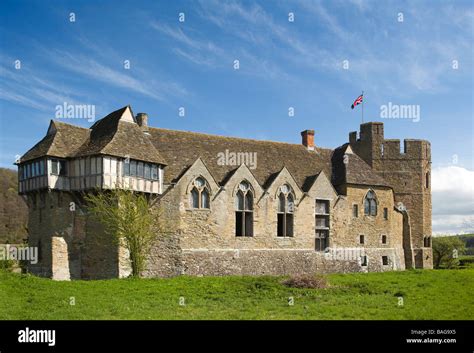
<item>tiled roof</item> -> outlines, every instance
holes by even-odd
[[[218,153],[226,153],[226,149],[230,153],[256,153],[256,168],[252,169],[247,165],[260,184],[265,187],[269,182],[269,178],[274,177],[285,166],[301,187],[307,186],[307,177],[317,175],[322,169],[329,177],[331,173],[330,157],[333,150],[316,147],[314,151],[308,151],[304,145],[228,137],[191,132],[154,128],[150,128],[151,137],[154,144],[167,161],[168,165],[165,170],[165,183],[175,182],[181,171],[191,165],[199,156],[217,181],[223,185],[228,178],[228,174],[236,169],[240,165],[218,165]]]
[[[72,157],[80,147],[89,137],[89,129],[87,129],[57,121],[51,121],[50,126],[48,130],[48,134],[20,158],[20,163],[24,162],[45,156],[51,156],[63,158]]]
[[[379,186],[390,186],[382,177],[375,173],[369,165],[356,154],[347,150],[351,147],[347,143],[335,149],[332,156],[332,182],[336,187],[345,183],[350,184],[368,185]],[[344,155],[347,155],[346,164],[344,161]]]
[[[131,108],[128,106],[111,113],[97,122],[88,129],[56,121],[52,121],[47,135],[23,156],[19,162],[23,162],[44,156],[53,156],[67,158],[101,154],[147,161],[165,165],[165,184],[176,182],[191,165],[199,158],[203,161],[216,181],[223,186],[243,161],[221,165],[219,161],[219,154],[234,153],[250,153],[256,156],[256,168],[252,170],[252,165],[246,164],[262,187],[266,188],[285,166],[303,191],[307,191],[322,170],[336,186],[346,183],[379,186],[388,186],[385,180],[372,171],[370,166],[354,153],[349,154],[349,164],[344,164],[343,158],[349,145],[345,144],[334,150],[316,147],[314,151],[310,151],[304,145],[246,139],[156,128],[149,128],[149,133],[145,133],[134,120]]]
[[[146,161],[159,164],[166,164],[165,160],[150,141],[149,135],[145,134],[135,122],[130,122],[122,121],[121,118],[128,106],[111,113],[91,126],[89,139],[77,151],[76,156],[82,156],[98,154],[103,154]]]
[[[120,120],[122,116],[129,107],[128,106],[111,113],[98,121],[88,129],[52,120],[48,133],[43,139],[20,158],[20,163],[44,156],[51,156],[63,158],[71,158],[101,154],[147,161],[159,164],[166,164],[166,162],[151,142],[149,136],[145,134],[137,124]]]

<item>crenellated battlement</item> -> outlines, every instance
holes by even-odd
[[[423,140],[407,139],[403,140],[403,145],[399,139],[384,139],[382,143],[381,150],[381,159],[393,159],[406,160],[410,159],[429,160],[431,159],[430,146],[430,142]]]
[[[427,140],[409,139],[404,139],[402,145],[400,139],[384,139],[384,127],[382,122],[369,122],[360,125],[360,134],[355,131],[349,133],[349,142],[354,151],[366,161],[369,165],[374,166],[374,161],[382,159],[411,160],[415,159],[422,160],[431,160],[431,151],[430,144]]]

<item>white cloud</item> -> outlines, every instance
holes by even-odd
[[[433,233],[437,234],[456,233],[474,233],[474,172],[464,168],[455,166],[439,167],[432,170],[432,194],[433,216]]]
[[[14,69],[12,64],[13,60],[5,57],[0,57],[0,78],[2,81],[2,86],[0,89],[0,99],[41,111],[50,113],[54,111],[55,106],[65,101],[72,102],[84,96],[80,92],[66,88],[60,83],[48,80],[40,76],[29,68],[22,68],[19,70]]]
[[[288,75],[272,62],[254,55],[243,47],[226,50],[221,46],[212,41],[205,39],[203,34],[189,29],[186,30],[194,34],[191,36],[178,27],[174,28],[165,24],[154,21],[150,21],[150,27],[174,40],[176,46],[172,50],[173,53],[199,66],[215,69],[231,69],[235,59],[239,60],[241,65],[241,69],[244,74],[270,79],[289,79]]]
[[[53,56],[55,62],[66,69],[105,83],[137,92],[141,94],[161,101],[165,100],[165,96],[170,94],[179,96],[187,92],[177,84],[172,82],[164,83],[152,81],[149,78],[136,76],[136,71],[130,70],[122,70],[113,69],[105,64],[84,55],[79,55],[64,51],[56,50]],[[131,76],[135,74],[136,77]]]

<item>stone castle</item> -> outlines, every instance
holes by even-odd
[[[131,269],[127,250],[111,242],[101,226],[87,211],[83,195],[93,190],[112,188],[121,185],[154,198],[174,230],[165,236],[158,235],[148,256],[145,277],[163,277],[182,275],[269,275],[400,270],[411,268],[432,268],[431,229],[430,142],[406,139],[401,153],[399,140],[384,139],[384,125],[377,121],[360,125],[360,133],[350,132],[348,142],[333,150],[315,146],[314,130],[302,131],[302,145],[227,137],[149,127],[147,113],[134,115],[129,105],[111,113],[87,129],[57,121],[51,121],[46,136],[19,159],[19,193],[26,199],[29,209],[29,245],[39,247],[39,263],[28,266],[31,273],[55,279],[103,279],[129,276]]]

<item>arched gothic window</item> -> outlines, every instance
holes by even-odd
[[[236,236],[253,236],[253,195],[252,191],[248,182],[242,181],[239,185],[238,190],[236,196]]]
[[[364,201],[364,207],[365,215],[376,216],[377,214],[377,206],[376,197],[374,191],[370,190],[367,194]]]
[[[294,197],[291,190],[290,186],[285,184],[280,187],[278,199],[277,225],[277,236],[282,237],[293,237],[293,229]]]
[[[191,195],[192,207],[196,209],[210,209],[210,194],[207,185],[205,181],[202,177],[197,177],[193,182],[191,191]]]

